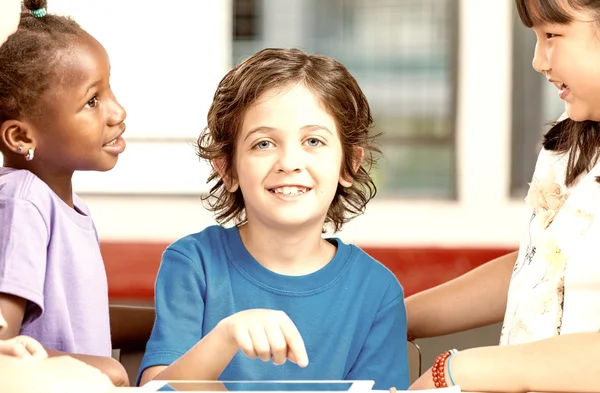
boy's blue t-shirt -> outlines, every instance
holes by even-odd
[[[407,352],[406,314],[402,288],[393,273],[356,246],[345,244],[337,238],[328,240],[338,247],[334,258],[322,269],[304,276],[285,276],[272,272],[261,265],[251,256],[242,243],[237,227],[227,228],[212,226],[201,232],[184,237],[171,245],[164,252],[155,287],[156,321],[141,364],[140,373],[148,367],[171,364],[190,349],[223,319],[240,311],[259,308],[284,311],[293,321],[303,338],[310,363],[305,369],[290,362],[278,366],[258,359],[249,359],[240,350],[221,375],[219,380],[375,380],[375,389],[406,388],[410,385]]]

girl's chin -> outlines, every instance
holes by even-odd
[[[592,106],[586,105],[579,105],[582,103],[565,102],[565,111],[568,116],[571,120],[579,122],[588,121],[593,121],[600,122],[600,111]]]

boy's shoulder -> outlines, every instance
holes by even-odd
[[[227,229],[217,225],[211,225],[200,231],[195,233],[189,234],[175,241],[169,245],[167,249],[184,250],[197,247],[197,246],[212,245],[224,235]]]
[[[337,239],[338,243],[338,250],[344,249],[350,250],[347,268],[343,277],[344,284],[339,287],[353,292],[354,296],[350,297],[354,303],[356,307],[366,309],[374,308],[378,310],[383,306],[399,302],[403,303],[404,296],[404,292],[403,288],[395,274],[387,267],[356,245],[343,243],[341,240]]]
[[[211,225],[201,231],[187,235],[175,241],[168,246],[165,251],[166,253],[173,252],[181,254],[191,259],[196,259],[204,255],[218,253],[223,253],[227,232],[232,229],[225,228],[218,225]]]
[[[209,276],[214,274],[221,275],[224,267],[229,264],[225,263],[229,258],[229,254],[227,244],[227,231],[232,230],[218,225],[211,225],[199,232],[187,235],[171,243],[164,251],[162,255],[160,271],[164,272],[188,271],[205,276]]]
[[[352,274],[358,277],[367,278],[380,283],[382,285],[390,285],[395,286],[401,290],[400,285],[396,276],[390,269],[359,247],[353,244],[344,243],[341,239],[335,238],[339,248],[346,248],[350,250],[350,257],[352,261]]]

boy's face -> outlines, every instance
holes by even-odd
[[[343,155],[341,143],[335,120],[325,109],[311,91],[301,83],[284,89],[273,90],[264,94],[246,112],[238,138],[234,163],[237,177],[230,191],[239,187],[243,195],[248,221],[258,223],[264,226],[284,228],[312,225],[322,228],[329,207],[336,193],[338,184],[347,187],[352,183],[341,177]]]
[[[7,38],[17,30],[20,19],[21,0],[0,0],[0,47],[7,39]]]

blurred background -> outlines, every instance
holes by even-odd
[[[116,168],[108,173],[79,173],[75,180],[77,192],[89,203],[96,223],[107,268],[111,300],[118,302],[152,303],[154,280],[162,252],[171,241],[215,223],[210,213],[205,210],[199,197],[207,190],[208,165],[198,161],[192,146],[206,122],[206,113],[218,82],[231,67],[264,47],[297,47],[307,52],[331,56],[344,63],[358,80],[371,104],[384,155],[375,173],[379,193],[362,216],[348,225],[338,236],[365,249],[395,273],[409,295],[452,278],[517,247],[525,213],[523,203],[544,131],[564,111],[555,89],[530,68],[536,36],[521,26],[512,0],[184,0],[148,0],[142,3],[122,0],[50,0],[49,11],[71,15],[103,44],[111,57],[113,90],[128,111],[127,148]],[[435,339],[424,344],[426,361],[447,348],[450,338],[456,347],[498,342],[497,326],[456,337]]]

